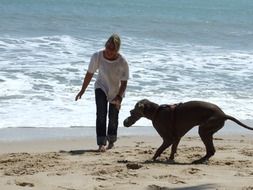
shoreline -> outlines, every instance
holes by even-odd
[[[151,160],[154,153],[161,144],[163,140],[158,136],[120,136],[113,149],[108,150],[104,153],[97,152],[97,147],[95,137],[71,139],[38,140],[17,142],[0,142],[0,189],[11,190],[15,189],[34,190],[48,189],[49,190],[84,190],[88,189],[101,190],[131,189],[144,190],[167,190],[171,189],[178,190],[182,189],[197,190],[213,189],[222,190],[253,190],[253,135],[239,135],[216,135],[214,141],[216,153],[207,164],[194,165],[190,162],[199,158],[205,154],[205,149],[203,144],[199,137],[190,135],[183,137],[178,147],[177,155],[174,162],[167,160],[171,149],[167,149],[155,162]]]
[[[0,142],[14,142],[18,141],[20,142],[24,141],[43,140],[57,140],[68,139],[91,138],[96,138],[96,131],[95,126],[91,127],[87,126],[73,126],[71,127],[20,127],[0,128]],[[129,128],[123,127],[118,127],[118,137],[127,136],[159,136],[155,129],[151,126],[134,126]],[[231,121],[227,121],[222,129],[218,131],[215,135],[247,135],[253,132],[242,127]],[[198,127],[195,127],[189,131],[186,135],[194,135],[198,136]],[[253,127],[253,120],[246,120],[241,122]]]
[[[47,152],[67,150],[76,149],[92,149],[96,151],[98,147],[96,143],[96,137],[87,136],[89,137],[66,138],[52,139],[34,139],[19,141],[0,141],[0,154],[12,153],[25,152],[34,152],[38,153],[43,152]],[[135,135],[123,135],[119,136],[115,144],[115,145],[119,144],[119,146],[123,146],[126,144],[131,146],[138,141],[147,142],[151,141],[155,142],[157,149],[162,143],[162,138],[158,135],[141,135],[143,136]],[[253,134],[215,134],[214,137],[214,141],[218,141],[222,139],[241,139],[237,141],[239,142],[245,140],[253,142]],[[181,141],[185,141],[187,139],[193,139],[197,141],[196,143],[204,147],[204,145],[200,138],[198,134],[187,134],[182,137]]]

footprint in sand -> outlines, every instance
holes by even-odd
[[[65,190],[77,190],[75,189],[66,187],[60,186],[57,187]]]
[[[96,180],[99,181],[106,181],[107,179],[103,177],[97,177]]]
[[[136,170],[142,168],[143,166],[137,163],[130,163],[126,164],[126,167],[129,169]]]
[[[153,176],[154,178],[160,180],[158,181],[162,180],[166,180],[173,184],[185,184],[186,182],[180,179],[180,177],[172,175],[161,175],[159,176]]]
[[[126,160],[119,160],[116,162],[121,163],[128,163],[130,161]]]
[[[129,163],[129,161],[127,160],[119,160],[116,162],[121,163],[126,163],[126,167],[129,169],[135,170],[139,169],[143,167],[141,164],[135,163]]]
[[[201,170],[197,168],[190,168],[186,170],[186,173],[191,174],[196,174],[200,172]]]
[[[239,152],[243,155],[251,157],[253,156],[253,150],[245,149],[246,150],[242,150]]]
[[[241,189],[243,190],[253,190],[253,186],[248,186],[250,187],[245,187]]]
[[[158,186],[159,185],[149,185],[147,189],[150,190],[169,190],[170,188]]]
[[[15,184],[18,186],[27,187],[34,187],[34,184],[33,183],[25,182],[17,182],[16,180]]]
[[[250,172],[237,172],[234,176],[246,177],[253,176],[253,172],[249,171]]]

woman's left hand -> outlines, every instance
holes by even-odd
[[[115,105],[118,110],[120,110],[121,107],[122,97],[118,95],[112,100],[112,102],[110,103],[114,104],[115,104]]]

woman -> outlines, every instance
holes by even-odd
[[[102,152],[106,151],[106,149],[107,139],[109,143],[107,149],[111,149],[114,145],[117,139],[118,119],[119,112],[122,99],[127,86],[127,81],[129,77],[129,70],[127,61],[125,59],[119,52],[121,42],[120,38],[116,33],[109,37],[109,38],[105,44],[105,49],[101,51],[94,53],[91,58],[87,73],[85,75],[81,90],[77,95],[75,99],[76,101],[81,98],[90,82],[95,72],[98,70],[98,75],[96,79],[95,86],[96,113],[96,125],[97,143],[99,147],[98,151]],[[107,113],[109,117],[108,129],[106,131]],[[107,109],[109,104],[109,110]]]

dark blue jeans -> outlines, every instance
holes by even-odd
[[[99,89],[95,89],[96,111],[97,109],[96,116],[96,124],[97,144],[100,145],[106,145],[107,139],[109,143],[114,143],[117,139],[118,119],[119,112],[115,105],[110,103],[109,104],[109,112],[108,116],[109,120],[108,127],[108,132],[106,128],[107,124],[107,123],[108,103],[107,98],[103,90]]]

